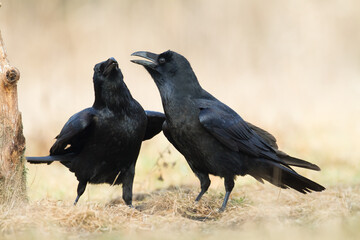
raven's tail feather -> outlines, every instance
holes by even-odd
[[[46,156],[44,157],[26,157],[27,162],[31,163],[32,164],[41,164],[45,163],[50,164],[54,161],[56,160],[52,159],[52,156]]]
[[[278,150],[277,155],[284,163],[288,165],[293,166],[309,169],[318,171],[322,170],[318,166],[307,161],[293,157],[290,156],[283,152],[279,151]]]
[[[50,164],[54,161],[69,161],[71,160],[70,157],[75,154],[69,154],[59,155],[55,155],[39,157],[26,157],[27,162],[28,162],[32,164]]]
[[[266,160],[260,160],[260,158],[257,162],[256,167],[251,169],[248,173],[257,179],[260,178],[266,180],[272,184],[284,189],[288,188],[292,188],[300,192],[305,194],[310,192],[315,191],[319,192],[325,190],[325,188],[319,184],[311,180],[300,175],[294,171],[278,163]]]

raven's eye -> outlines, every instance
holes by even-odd
[[[161,64],[164,64],[166,62],[165,58],[161,57],[163,58],[159,58],[158,62]]]

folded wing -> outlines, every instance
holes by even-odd
[[[150,139],[162,131],[162,127],[163,123],[165,120],[165,116],[163,113],[152,111],[145,111],[145,112],[147,116],[147,127],[145,135],[143,141]]]

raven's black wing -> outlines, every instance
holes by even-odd
[[[163,113],[152,111],[145,111],[145,112],[147,116],[147,126],[144,138],[143,140],[147,140],[150,139],[162,131],[162,127],[163,123],[165,120],[165,116]]]
[[[206,103],[204,108],[201,108],[199,116],[200,121],[207,131],[213,135],[216,139],[229,148],[235,151],[239,151],[256,157],[262,157],[273,160],[282,164],[283,164],[289,168],[289,165],[306,168],[319,171],[321,169],[316,165],[304,160],[292,157],[281,151],[278,148],[275,137],[266,131],[250,123],[246,122],[234,111],[225,105],[221,105],[213,104],[213,106]]]
[[[205,128],[212,135],[223,144],[234,151],[242,152],[255,157],[263,157],[280,162],[282,161],[277,156],[274,148],[261,137],[234,111],[225,105],[218,105],[214,104],[213,106],[209,106],[205,108],[200,108],[199,118],[200,122]]]
[[[53,145],[50,150],[50,155],[57,155],[67,153],[66,148],[69,145],[80,145],[76,141],[78,136],[85,135],[88,128],[93,122],[96,114],[96,110],[92,108],[87,108],[73,115],[65,124],[60,133],[56,138],[57,140]]]
[[[265,130],[258,127],[248,122],[246,122],[249,127],[254,131],[268,144],[275,149],[277,155],[285,164],[289,165],[294,166],[320,171],[320,168],[316,165],[301,159],[290,156],[284,152],[278,149],[277,143],[276,142],[276,138],[271,134]]]
[[[276,149],[278,149],[278,146],[276,142],[277,141],[275,137],[271,134],[265,130],[252,124],[252,123],[246,121],[246,124],[261,137],[262,137],[264,141],[272,147]]]

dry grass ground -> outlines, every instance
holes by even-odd
[[[172,148],[163,136],[159,136],[143,145],[137,166],[134,187],[136,209],[126,208],[121,200],[121,186],[90,185],[76,207],[72,206],[76,191],[76,178],[58,163],[47,166],[28,166],[28,202],[20,206],[0,206],[0,239],[185,239],[360,239],[360,150],[359,146],[360,126],[360,4],[358,0],[294,1],[231,0],[153,1],[126,0],[122,1],[2,0],[0,11],[0,26],[11,63],[20,69],[21,77],[19,84],[19,106],[23,116],[24,132],[27,142],[27,155],[45,155],[65,121],[74,113],[90,105],[93,101],[92,70],[94,64],[111,56],[118,60],[127,84],[133,95],[146,109],[161,110],[161,101],[155,85],[144,70],[130,62],[130,54],[137,50],[163,51],[170,49],[180,52],[189,59],[203,87],[237,111],[245,119],[270,131],[277,137],[280,148],[290,154],[314,162],[322,168],[321,172],[299,171],[304,175],[326,186],[327,190],[321,193],[302,195],[290,190],[280,190],[268,184],[261,185],[249,177],[238,178],[227,211],[222,214],[217,213],[223,197],[224,189],[222,180],[214,177],[209,192],[198,205],[194,205],[194,199],[199,190],[198,182],[181,155]]]
[[[222,202],[224,190],[222,180],[212,176],[212,186],[200,203],[195,204],[194,200],[199,190],[198,182],[186,165],[184,159],[178,159],[175,165],[166,159],[174,158],[178,154],[171,149],[170,154],[166,148],[161,158],[151,160],[143,157],[139,159],[138,169],[135,181],[134,210],[125,206],[121,197],[121,186],[89,185],[77,206],[72,205],[76,192],[76,181],[73,175],[58,163],[48,166],[28,165],[29,169],[28,184],[29,202],[21,206],[1,206],[0,211],[0,230],[4,239],[71,239],[75,238],[92,239],[215,239],[223,238],[236,239],[247,237],[254,239],[286,239],[290,236],[294,239],[358,239],[360,223],[360,186],[354,177],[339,178],[341,183],[332,184],[327,179],[330,172],[335,171],[331,165],[323,166],[324,173],[301,171],[307,176],[325,185],[328,189],[324,192],[304,195],[291,190],[281,190],[269,184],[262,185],[249,177],[238,178],[227,209],[224,213],[217,213]],[[355,176],[357,171],[345,171],[350,175]],[[340,168],[339,173],[343,172],[345,168]]]
[[[257,239],[288,239],[290,235],[294,240],[307,238],[316,239],[358,239],[360,222],[360,186],[344,186],[330,187],[326,192],[308,195],[302,195],[289,191],[279,191],[269,186],[252,184],[236,188],[232,195],[227,211],[221,214],[216,212],[222,201],[222,196],[216,191],[210,191],[199,204],[195,205],[193,200],[197,192],[197,188],[186,186],[163,189],[145,194],[135,194],[135,202],[136,209],[131,209],[116,200],[104,203],[100,203],[96,201],[85,201],[74,207],[71,201],[53,200],[45,199],[31,202],[20,207],[9,208],[1,207],[0,212],[0,229],[4,238],[8,238],[45,239],[81,238],[88,239],[138,239],[142,238],[151,239],[175,239],[179,238],[194,239],[215,239],[227,237],[234,239],[251,236]]]

